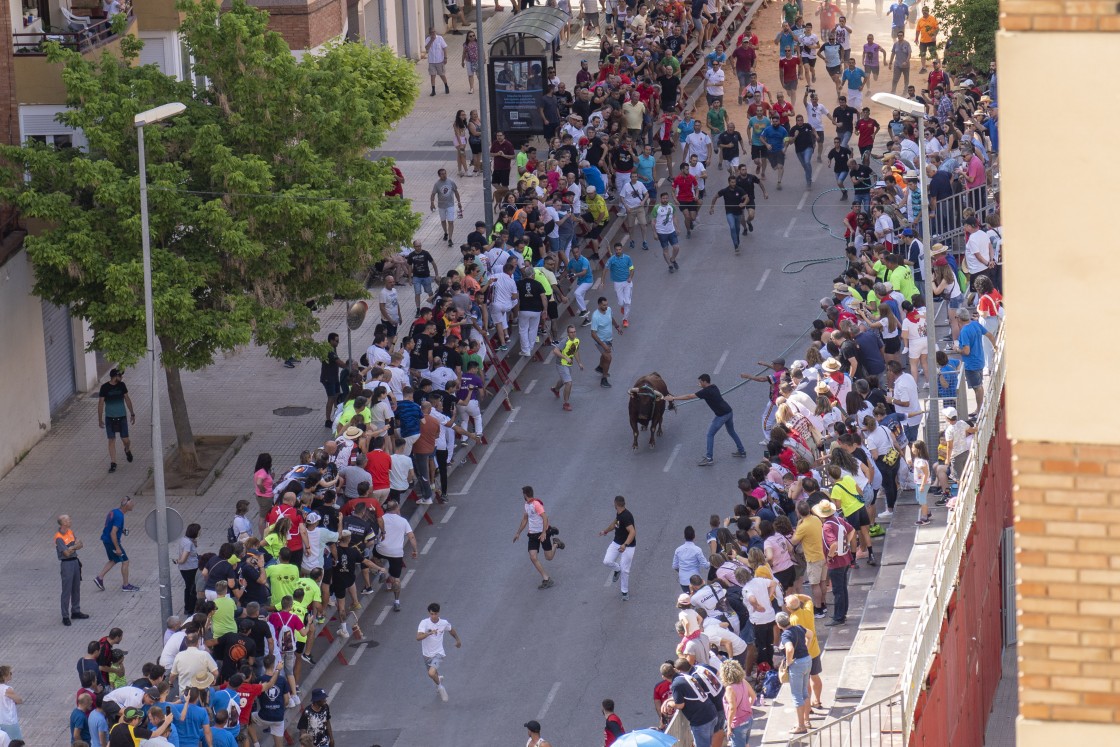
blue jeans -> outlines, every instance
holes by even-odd
[[[846,148],[852,136],[852,131],[846,131],[838,133],[840,140],[840,146]]]
[[[858,193],[854,195],[854,199],[859,202],[863,210],[870,210],[870,192],[862,193],[863,194]]]
[[[733,420],[733,413],[730,412],[725,415],[715,417],[712,422],[707,434],[706,443],[706,455],[708,459],[713,459],[714,439],[716,434],[720,429],[725,427],[735,443],[739,452],[745,452],[745,449],[738,435],[734,429]]]
[[[739,213],[726,212],[726,218],[730,231],[734,248],[738,249],[740,245],[740,241],[739,237],[742,223],[742,215]]]
[[[828,577],[832,587],[833,597],[832,616],[835,621],[845,621],[849,603],[848,596],[848,578],[850,566],[828,569]]]
[[[814,147],[810,147],[800,151],[796,151],[796,154],[804,170],[807,184],[811,184],[812,178],[812,166],[811,161],[814,151]]]
[[[790,688],[793,701],[795,706],[802,706],[809,698],[809,684],[812,659],[808,655],[794,660],[788,667]]]
[[[696,747],[711,747],[712,738],[715,726],[718,720],[714,718],[708,722],[700,725],[690,724],[690,730]]]
[[[751,728],[753,721],[753,714],[751,719],[737,727],[735,727],[731,730],[730,747],[748,747]]]

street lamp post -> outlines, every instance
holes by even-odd
[[[145,315],[147,353],[149,360],[151,380],[151,417],[153,464],[153,480],[155,497],[157,552],[160,594],[161,631],[173,612],[169,555],[169,547],[160,410],[159,385],[153,305],[152,270],[148,208],[144,127],[181,114],[187,108],[181,103],[169,103],[134,115],[134,123],[138,137]]]
[[[924,124],[927,114],[924,104],[893,94],[882,92],[871,95],[872,101],[913,116],[918,124],[919,163],[918,168],[921,194],[920,207],[922,241],[924,250],[921,255],[921,268],[923,280],[923,295],[926,301],[927,345],[927,358],[926,375],[929,386],[929,395],[926,422],[926,445],[931,454],[935,454],[939,444],[940,415],[937,391],[936,358],[938,335],[937,331],[935,302],[930,292],[933,286],[931,253],[932,249],[932,236],[930,224],[928,191],[926,167],[926,141]]]
[[[489,117],[485,47],[481,0],[475,0],[475,21],[478,52],[478,64],[477,77],[480,113],[482,149],[484,217],[489,231],[495,226],[494,222],[491,161],[489,152],[490,146]]]

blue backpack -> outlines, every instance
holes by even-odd
[[[777,697],[781,688],[781,683],[778,672],[772,669],[765,674],[762,687],[762,693],[764,697],[771,700]]]

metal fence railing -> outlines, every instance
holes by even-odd
[[[792,737],[788,743],[790,747],[906,747],[901,691],[860,708],[843,717],[803,734]]]
[[[965,210],[970,207],[976,212],[981,223],[996,209],[997,204],[995,200],[989,198],[989,186],[984,185],[955,194],[948,198],[937,202],[930,214],[930,229],[933,236],[933,243],[942,243],[955,253],[963,251],[965,241],[963,223]]]
[[[958,582],[961,563],[970,529],[975,519],[979,481],[996,425],[1006,373],[1004,350],[1004,332],[1002,328],[998,335],[992,374],[985,387],[984,402],[977,417],[975,434],[963,474],[959,480],[955,510],[950,513],[945,533],[938,548],[932,571],[932,583],[922,603],[900,680],[905,732],[908,737],[912,724],[917,702],[933,662],[939,651],[939,632],[948,612],[949,601]]]

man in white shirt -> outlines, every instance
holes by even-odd
[[[447,692],[442,683],[444,678],[439,674],[440,667],[445,656],[445,652],[443,644],[444,635],[449,632],[456,642],[456,648],[461,648],[462,642],[454,628],[449,621],[440,618],[440,605],[434,602],[428,605],[428,616],[419,623],[416,639],[421,642],[422,653],[427,669],[427,673],[436,685],[437,693],[445,703],[448,699]]]
[[[409,490],[409,486],[415,479],[412,460],[409,455],[410,447],[407,441],[402,438],[397,437],[394,442],[394,450],[391,455],[389,499],[399,502]]]
[[[690,158],[694,155],[703,166],[710,160],[712,145],[711,137],[702,129],[699,120],[693,119],[693,132],[686,137],[686,144],[687,152]]]
[[[918,433],[922,415],[921,399],[916,381],[910,373],[906,372],[900,362],[891,360],[887,364],[888,381],[893,389],[886,397],[886,401],[894,406],[896,411],[906,417],[904,429],[908,441],[912,443],[918,439]],[[910,355],[916,355],[920,351],[912,351]]]
[[[641,237],[643,249],[647,249],[648,245],[645,236],[645,227],[648,223],[649,196],[646,187],[639,181],[637,171],[632,171],[629,176],[629,180],[619,191],[620,199],[626,211],[623,240],[628,243],[630,249],[635,248],[632,233],[635,228]]]
[[[454,383],[457,389],[458,381],[458,375],[451,369],[445,365],[441,357],[437,356],[433,359],[432,369],[428,372],[426,376],[432,383],[433,389],[441,391],[448,391],[448,385]]]
[[[508,315],[516,303],[518,295],[517,286],[513,278],[513,273],[516,266],[515,260],[511,258],[506,260],[501,272],[495,273],[493,281],[493,292],[489,310],[490,318],[494,323],[497,329],[499,340],[498,351],[506,351],[509,346],[508,331]]]
[[[803,100],[806,110],[806,122],[813,127],[817,138],[816,159],[819,164],[822,160],[824,137],[824,120],[834,121],[827,108],[819,102],[818,94],[810,88],[807,88]]]
[[[697,180],[698,196],[701,200],[705,198],[706,178],[706,170],[705,163],[698,158],[696,154],[690,154],[688,170],[689,174]]]
[[[965,271],[970,275],[970,282],[978,275],[990,275],[990,268],[995,266],[990,239],[987,233],[979,228],[978,222],[975,216],[971,216],[964,221],[964,230],[966,237],[964,256]]]
[[[437,76],[442,80],[445,88],[445,95],[450,93],[445,70],[447,44],[443,37],[437,34],[434,27],[430,27],[425,42],[425,50],[427,54],[428,68],[431,84],[431,97],[436,95],[435,81]]]
[[[371,367],[387,368],[391,362],[391,355],[387,349],[388,342],[385,335],[380,333],[375,335],[373,343],[368,347],[366,353],[368,365]]]
[[[725,73],[722,67],[716,64],[710,64],[706,69],[704,74],[705,86],[705,92],[708,106],[711,107],[712,103],[717,100],[722,101],[724,97],[724,91]]]
[[[380,292],[378,298],[381,321],[386,331],[387,347],[391,347],[395,342],[398,328],[401,323],[401,316],[399,304],[399,298],[395,287],[397,279],[392,275],[386,275],[384,279],[384,286]]]
[[[381,541],[375,546],[374,554],[388,562],[389,576],[387,583],[394,595],[393,611],[400,612],[400,596],[401,586],[400,581],[403,569],[404,546],[407,538],[412,548],[411,558],[418,559],[418,547],[409,522],[401,516],[399,502],[389,499],[384,506],[385,512],[378,520],[383,533]]]

